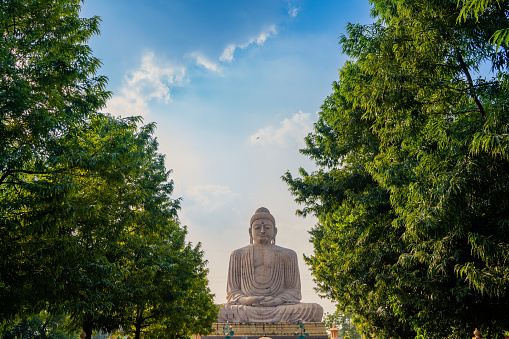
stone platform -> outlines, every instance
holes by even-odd
[[[225,334],[223,333],[223,329],[226,325],[234,334],[231,339],[257,339],[263,337],[269,337],[273,339],[298,339],[301,333],[305,336],[306,333],[310,335],[304,339],[327,339],[328,337],[326,330],[325,323],[321,322],[305,322],[303,325],[304,332],[300,326],[302,324],[294,323],[214,323],[212,327],[216,330],[211,334],[200,337],[203,339],[219,339],[219,337],[225,338]]]

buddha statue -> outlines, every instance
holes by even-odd
[[[220,308],[218,322],[245,323],[271,323],[304,321],[311,322],[320,322],[323,314],[323,308],[315,303],[301,303],[301,286],[297,255],[293,250],[277,246],[275,242],[277,231],[274,218],[267,208],[261,207],[255,213],[251,219],[249,228],[250,244],[232,252],[230,259],[227,286],[227,303]]]

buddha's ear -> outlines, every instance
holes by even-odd
[[[250,238],[250,244],[254,243],[253,242],[252,231],[252,227],[250,226],[248,230]]]
[[[272,242],[272,244],[275,244],[276,243],[275,239],[276,241],[277,229],[274,225],[274,234]]]

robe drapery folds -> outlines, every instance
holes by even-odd
[[[262,283],[255,281],[254,264],[254,247],[252,245],[236,250],[231,254],[227,287],[227,300],[228,304],[238,304],[239,297],[252,296],[267,296],[278,297],[282,299],[287,303],[292,304],[298,303],[301,299],[301,293],[300,278],[296,253],[294,251],[275,246],[277,253],[271,271],[271,277],[267,283]]]
[[[237,323],[262,322],[272,323],[279,322],[295,322],[299,320],[308,321],[321,321],[323,310],[319,304],[300,303],[301,295],[300,277],[296,252],[274,245],[274,257],[270,269],[270,279],[266,282],[255,281],[254,250],[254,245],[249,245],[243,248],[236,250],[231,254],[229,268],[227,288],[227,303],[220,309],[218,322],[233,322]],[[240,297],[259,296],[281,298],[285,303],[275,307],[247,306],[239,303]]]

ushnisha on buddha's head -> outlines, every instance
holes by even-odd
[[[249,236],[250,234],[250,243],[261,244],[275,244],[275,240],[277,232],[277,228],[275,226],[275,219],[268,209],[264,207],[261,207],[256,210],[250,221]]]

